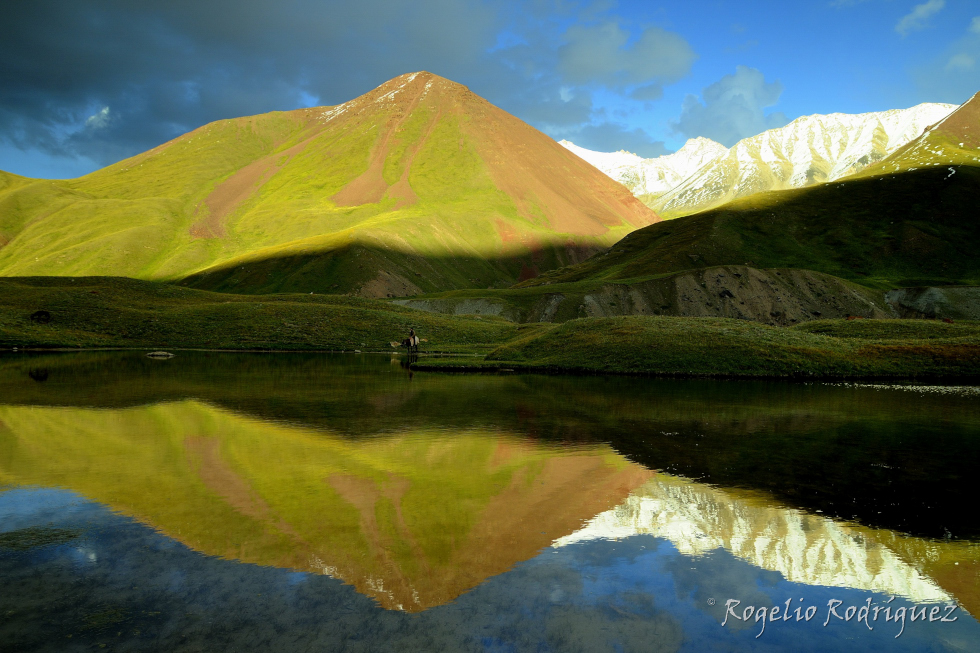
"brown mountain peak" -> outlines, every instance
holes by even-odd
[[[926,132],[926,136],[930,131],[937,131],[955,141],[962,142],[966,148],[980,148],[980,93],[979,91],[943,120]]]

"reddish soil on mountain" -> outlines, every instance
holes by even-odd
[[[226,233],[225,220],[241,204],[258,193],[262,186],[267,182],[294,156],[305,149],[312,139],[306,139],[301,143],[258,160],[240,169],[226,180],[218,184],[203,202],[203,206],[198,205],[196,213],[197,221],[191,226],[190,231],[193,236],[204,238],[224,237]]]
[[[283,175],[301,175],[303,202],[313,207],[329,198],[336,206],[349,207],[384,204],[385,210],[400,210],[423,202],[432,209],[433,221],[462,219],[477,225],[484,222],[499,236],[465,244],[489,256],[495,246],[503,254],[526,256],[522,279],[557,265],[575,262],[612,242],[602,238],[613,228],[630,230],[657,222],[660,218],[622,186],[559,145],[556,141],[458,84],[427,72],[402,75],[342,105],[287,112],[293,128],[282,127],[281,115],[263,124],[261,116],[240,119],[242,132],[261,133],[266,142],[264,152],[216,184],[206,198],[198,203],[190,233],[198,238],[222,238],[233,232],[234,216],[248,211],[274,177],[278,189],[292,182]],[[394,287],[380,276],[368,293],[382,296],[412,292],[417,286],[399,281]],[[329,170],[330,190],[316,198],[317,169]],[[448,254],[456,254],[461,244],[442,239]],[[274,220],[291,220],[295,202]],[[341,168],[335,156],[340,146],[348,148]],[[280,151],[284,138],[299,138],[299,143]],[[298,154],[305,158],[302,167],[289,164]],[[452,205],[466,201],[467,215]],[[421,230],[427,228],[425,216],[415,220]],[[520,266],[515,264],[510,271],[516,277]],[[469,233],[486,233],[478,226]]]
[[[367,169],[332,197],[339,206],[350,206],[379,202],[386,197],[397,198],[395,209],[415,203],[419,198],[409,182],[410,172],[425,144],[441,121],[451,120],[460,126],[459,149],[471,145],[482,160],[495,186],[511,198],[522,216],[532,223],[558,232],[587,236],[602,235],[610,227],[624,224],[640,227],[659,221],[659,217],[622,186],[566,150],[551,138],[473,93],[466,87],[429,73],[422,72],[400,76],[357,98],[334,109],[324,129],[362,129],[377,125],[379,135],[369,155]],[[408,147],[398,163],[402,170],[401,179],[389,186],[382,174],[398,142],[400,130],[418,110],[428,112],[422,137]],[[516,235],[501,227],[498,219],[498,231],[506,242]]]
[[[659,217],[632,195],[628,189],[570,153],[551,138],[466,90],[464,96],[466,114],[475,118],[466,124],[497,186],[514,200],[522,216],[533,222],[539,221],[535,208],[544,213],[549,228],[560,232],[584,235],[600,235],[609,227],[625,223],[638,228],[659,221]]]
[[[946,135],[956,142],[962,142],[966,148],[980,148],[980,93],[977,93],[937,125],[935,131]]]

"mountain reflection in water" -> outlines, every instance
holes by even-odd
[[[356,441],[325,433],[248,418],[193,401],[116,410],[0,406],[2,450],[0,481],[16,485],[65,487],[145,523],[203,553],[252,563],[325,573],[343,579],[387,608],[415,611],[448,602],[466,590],[532,556],[559,536],[571,533],[589,518],[620,503],[653,473],[618,456],[608,445],[563,446],[523,440],[510,435],[485,431],[417,432]]]
[[[135,519],[207,556],[334,576],[389,610],[417,612],[444,605],[525,561],[572,544],[645,535],[668,540],[680,554],[699,559],[720,550],[793,583],[901,596],[916,602],[955,601],[975,616],[980,610],[980,556],[975,519],[955,498],[972,484],[980,420],[974,398],[948,396],[916,398],[875,389],[791,385],[586,378],[416,375],[411,378],[387,359],[184,354],[166,362],[124,354],[7,357],[0,362],[0,485],[65,488]],[[856,507],[870,517],[844,520],[831,514]],[[926,534],[951,528],[970,537],[931,537]],[[934,512],[919,509],[942,497]]]

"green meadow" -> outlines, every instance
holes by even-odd
[[[125,279],[99,278],[31,278],[0,280],[4,304],[0,308],[0,348],[37,349],[66,348],[102,348],[267,350],[396,351],[389,343],[400,340],[411,326],[426,340],[418,369],[468,370],[520,368],[550,372],[588,372],[710,376],[781,377],[935,377],[980,375],[980,324],[911,320],[831,320],[810,322],[786,328],[724,318],[634,317],[574,319],[561,324],[518,324],[491,316],[450,316],[407,309],[385,301],[326,295],[233,295]],[[51,320],[38,322],[37,311],[46,311]],[[426,356],[434,353],[458,355],[447,358]]]
[[[373,300],[335,295],[287,294],[260,296],[208,292],[130,279],[89,277],[69,278],[40,277],[23,279],[0,279],[0,296],[5,297],[0,310],[0,348],[97,348],[101,347],[251,349],[366,351],[391,350],[390,341],[400,341],[412,326],[436,348],[457,351],[486,350],[507,339],[517,326],[500,319],[436,316]],[[40,324],[30,318],[39,309],[51,314],[50,323]]]

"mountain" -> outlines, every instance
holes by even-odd
[[[368,296],[410,295],[425,290],[508,285],[554,267],[579,261],[615,242],[631,230],[656,222],[658,217],[622,187],[538,131],[459,85],[428,72],[404,74],[345,104],[225,120],[209,124],[137,156],[74,180],[31,180],[4,173],[0,178],[0,275],[105,275],[177,281],[208,289],[244,292],[347,292]]]
[[[631,315],[732,318],[782,326],[787,326],[811,320],[848,317],[884,318],[893,316],[893,310],[881,292],[822,273],[797,269],[757,269],[742,265],[728,265],[685,270],[670,274],[658,274],[652,278],[548,284],[495,291],[454,291],[394,300],[398,305],[423,311],[453,315],[493,315],[521,323],[564,322],[581,318],[599,318]],[[943,316],[955,311],[957,319],[968,317],[960,307],[965,302],[956,295],[943,303]],[[901,295],[901,302],[918,305],[923,301]],[[976,293],[964,293],[969,299]]]
[[[658,196],[676,187],[704,165],[725,155],[729,150],[719,143],[703,137],[698,137],[687,141],[681,149],[674,153],[654,158],[644,159],[633,153],[622,151],[611,153],[596,152],[582,148],[567,140],[560,141],[560,144],[625,186],[638,197],[653,195]]]
[[[896,150],[886,158],[864,170],[863,175],[885,174],[934,166],[946,166],[952,164],[980,166],[980,93],[977,93],[961,106],[938,122],[927,129],[919,136]]]
[[[587,261],[552,272],[519,285],[538,286],[587,280],[634,280],[691,269],[728,265],[745,265],[760,268],[793,268],[813,270],[876,288],[943,285],[980,285],[980,224],[977,220],[977,199],[980,195],[980,93],[933,127],[858,176],[805,188],[758,193],[680,220],[667,221],[635,231],[610,250]]]
[[[858,172],[892,154],[921,135],[931,125],[945,118],[955,109],[956,105],[924,103],[908,109],[860,114],[836,114],[804,116],[783,127],[741,140],[730,149],[703,138],[690,140],[675,154],[644,160],[627,153],[604,154],[591,152],[572,146],[571,150],[629,188],[664,217],[678,217],[718,206],[734,199],[765,191],[800,188],[838,179]],[[700,165],[693,169],[689,165],[700,161]]]

